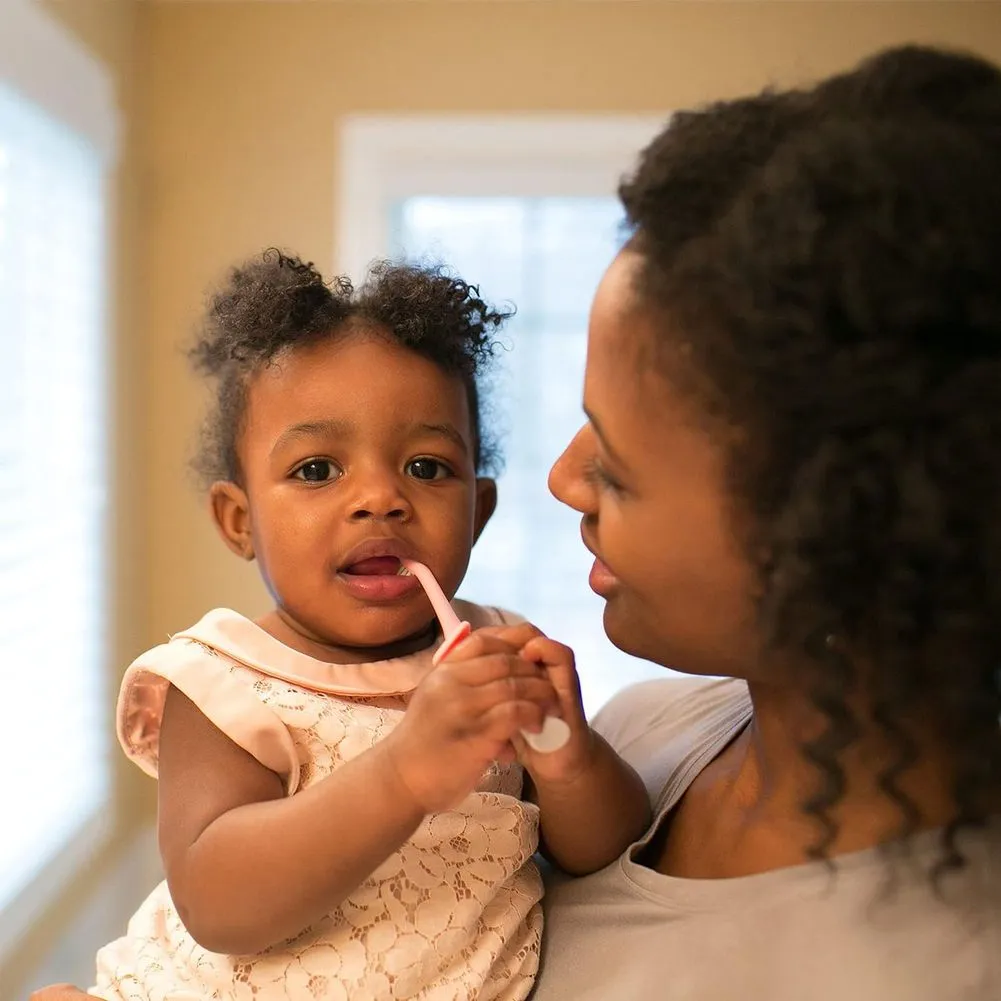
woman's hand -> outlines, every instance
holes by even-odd
[[[458,646],[416,689],[402,721],[382,744],[404,786],[425,814],[453,807],[474,790],[493,761],[509,762],[516,757],[514,744],[523,729],[538,731],[545,716],[560,711],[560,699],[547,672],[518,654],[518,648],[508,640],[481,629]]]

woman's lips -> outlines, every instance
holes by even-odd
[[[594,525],[592,519],[586,517],[581,520],[581,536],[585,547],[595,558],[589,576],[589,585],[594,592],[603,597],[608,597],[618,583],[618,580],[609,568],[596,553],[597,548],[592,539]]]
[[[589,576],[589,584],[593,591],[603,597],[608,597],[619,582],[612,572],[600,559],[596,557]]]

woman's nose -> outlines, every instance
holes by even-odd
[[[590,431],[588,425],[583,425],[554,464],[549,474],[548,485],[551,492],[560,502],[584,514],[592,513],[595,509],[595,491],[584,475],[584,471],[593,446],[590,440]]]

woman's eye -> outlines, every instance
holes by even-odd
[[[416,479],[429,481],[445,479],[453,475],[451,469],[443,463],[437,460],[429,458],[417,458],[409,462],[405,468],[408,475]]]
[[[608,474],[595,457],[591,457],[586,463],[583,472],[583,479],[593,488],[617,494],[622,492],[622,486]]]
[[[306,482],[317,483],[335,479],[340,475],[340,471],[330,460],[320,459],[306,461],[294,471],[293,476]]]

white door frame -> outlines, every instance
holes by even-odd
[[[360,279],[371,261],[390,252],[389,207],[396,201],[416,195],[545,197],[550,196],[605,196],[614,194],[620,178],[630,169],[641,149],[663,128],[668,115],[457,115],[349,116],[340,124],[335,255],[335,272]]]

